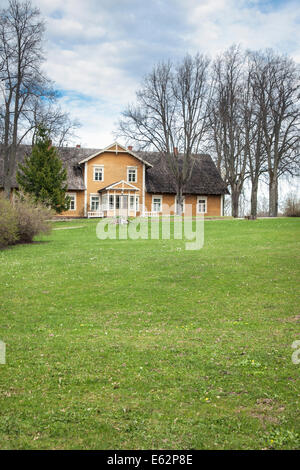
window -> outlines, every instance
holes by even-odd
[[[91,211],[97,211],[99,210],[100,202],[100,197],[97,195],[91,195],[90,198],[90,205]]]
[[[111,195],[109,197],[109,210],[114,210],[114,197],[115,196]]]
[[[197,199],[197,213],[206,213],[207,211],[207,198],[205,197],[199,196]]]
[[[76,209],[76,194],[67,194],[68,198],[69,196],[70,201],[69,210],[75,211]]]
[[[131,183],[135,182],[136,184],[137,180],[137,168],[135,167],[127,167],[127,181]]]
[[[132,211],[139,211],[139,196],[137,196],[131,195],[130,198],[130,204],[129,209]]]
[[[103,166],[95,166],[94,169],[94,181],[103,181],[104,179],[104,170]]]
[[[155,212],[162,212],[162,196],[153,196],[152,199],[152,211]]]

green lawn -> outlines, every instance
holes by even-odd
[[[300,366],[292,363],[292,344],[299,336],[300,303],[299,292],[300,270],[300,219],[205,221],[205,245],[201,251],[186,251],[181,240],[132,241],[98,240],[95,234],[97,220],[81,220],[55,223],[56,227],[83,226],[77,229],[53,231],[49,237],[39,237],[40,243],[13,247],[0,252],[0,337],[7,345],[7,365],[0,365],[0,448],[5,449],[75,449],[158,449],[260,449],[299,448],[299,378]]]

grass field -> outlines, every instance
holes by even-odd
[[[205,222],[205,245],[201,251],[186,251],[181,240],[98,240],[95,234],[96,220],[54,223],[57,228],[79,226],[75,229],[53,231],[50,236],[38,238],[39,244],[17,246],[0,252],[0,339],[6,343],[7,363],[0,366],[0,448],[5,449],[158,449],[294,449],[300,447],[299,412],[299,378],[300,366],[292,363],[292,343],[299,338],[300,301],[299,294],[300,268],[300,219],[271,219],[258,221],[230,220]]]

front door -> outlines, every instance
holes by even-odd
[[[115,202],[116,216],[118,216],[127,217],[128,213],[128,195],[116,195],[115,198]]]

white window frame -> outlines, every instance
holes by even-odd
[[[162,206],[163,196],[161,195],[152,195],[152,212],[157,213],[163,212],[162,211]],[[160,201],[160,210],[158,211],[154,209],[154,201],[155,199],[159,199]]]
[[[183,196],[183,210],[182,212],[184,215],[185,211],[185,196]],[[177,214],[177,198],[175,195],[175,214]]]
[[[90,211],[95,212],[100,210],[100,195],[95,193],[91,193],[90,196]],[[97,197],[98,199],[98,209],[94,209],[92,206],[92,198],[94,198]]]
[[[197,196],[197,214],[203,214],[207,213],[207,197],[205,196]],[[199,211],[199,202],[200,200],[204,200],[205,202],[205,211],[203,212],[204,211]]]
[[[67,196],[71,198],[74,197],[74,207],[72,210],[71,206],[71,202],[70,200],[70,205],[69,210],[72,211],[76,211],[77,209],[77,194],[75,193],[67,193]]]
[[[104,166],[102,165],[93,165],[93,181],[99,182],[103,182],[104,180]],[[96,179],[96,174],[97,170],[101,170],[101,177],[103,178],[99,179]]]
[[[129,210],[131,211],[135,211],[135,195],[129,195]]]
[[[130,183],[137,183],[137,177],[138,179],[137,171],[137,167],[132,166],[128,166],[127,169],[127,182]],[[135,180],[130,180],[129,177],[130,171],[131,171],[134,170],[135,172]]]
[[[139,210],[139,196],[135,196],[135,211],[138,212],[139,212],[140,208]]]
[[[116,199],[115,194],[109,194],[108,199],[108,210],[111,211],[113,210],[114,211],[116,207]],[[112,198],[112,202],[111,204],[111,200]]]

